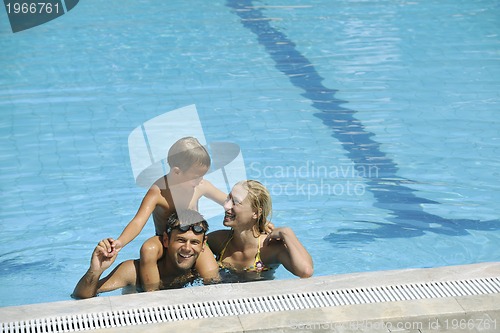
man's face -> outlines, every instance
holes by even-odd
[[[165,235],[164,238],[164,246],[167,247],[167,256],[173,266],[180,270],[186,271],[191,269],[195,264],[196,260],[203,249],[205,236],[204,233],[199,234],[195,234],[191,228],[187,232],[182,232],[177,229],[173,229],[169,237]]]

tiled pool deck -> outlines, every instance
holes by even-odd
[[[447,296],[432,298],[348,305],[326,306],[305,309],[234,315],[117,327],[94,329],[95,332],[242,332],[386,332],[500,332],[500,293],[490,293],[481,295],[465,296]],[[35,319],[78,316],[78,315],[182,304],[225,301],[245,298],[298,293],[310,293],[346,289],[355,289],[477,279],[500,278],[500,262],[457,266],[453,266],[425,269],[414,269],[361,273],[316,277],[302,280],[298,279],[234,284],[225,284],[120,296],[99,297],[88,300],[70,301],[0,308],[0,320],[4,332],[16,332],[4,323],[19,322],[28,322]]]

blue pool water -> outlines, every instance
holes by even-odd
[[[313,256],[316,275],[499,261],[500,219],[497,207],[500,200],[500,122],[497,114],[500,109],[500,6],[496,0],[386,1],[365,0],[261,1],[234,0],[141,2],[81,2],[70,12],[46,24],[14,34],[9,28],[6,13],[0,9],[0,138],[0,197],[0,306],[68,300],[76,282],[86,270],[92,249],[101,238],[118,235],[133,216],[146,190],[135,185],[126,141],[132,130],[152,118],[179,107],[196,104],[207,141],[233,142],[240,145],[248,177],[265,182],[274,197],[273,223],[292,227]],[[151,222],[136,240],[122,251],[120,259],[137,258],[140,243],[155,232]],[[222,228],[219,216],[210,220],[212,230]],[[281,279],[293,277],[281,267],[276,276]]]

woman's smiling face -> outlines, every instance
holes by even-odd
[[[251,203],[249,198],[248,191],[242,184],[236,184],[231,191],[223,205],[225,212],[223,223],[225,226],[232,227],[239,226],[241,227],[246,225],[253,226],[257,218],[257,214],[253,211]]]

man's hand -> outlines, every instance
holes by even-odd
[[[114,240],[110,238],[104,239],[100,241],[94,250],[92,254],[90,266],[90,270],[101,273],[110,267],[114,262],[117,256],[118,252],[114,250],[113,244]]]
[[[98,291],[99,287],[99,281],[101,274],[113,264],[117,256],[117,251],[114,251],[112,244],[114,240],[109,238],[100,241],[94,250],[91,257],[90,266],[86,273],[78,282],[73,293],[73,297],[78,298],[87,298],[94,297]]]

